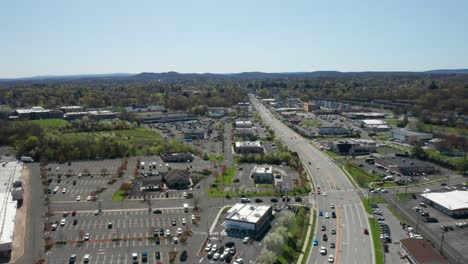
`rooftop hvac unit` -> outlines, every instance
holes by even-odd
[[[254,216],[256,217],[260,217],[260,214],[259,213],[255,213]]]
[[[250,208],[250,210],[255,210],[255,206],[251,205]]]

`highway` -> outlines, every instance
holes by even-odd
[[[303,163],[312,176],[315,184],[320,187],[321,194],[311,194],[308,198],[313,207],[318,211],[322,211],[324,216],[318,217],[317,226],[315,237],[319,241],[319,245],[313,248],[312,252],[309,256],[307,263],[328,263],[328,255],[332,254],[335,258],[335,263],[358,264],[371,263],[375,263],[374,253],[372,243],[371,236],[364,234],[363,230],[366,229],[370,230],[366,212],[365,212],[358,194],[359,189],[355,189],[346,176],[331,159],[313,146],[309,141],[295,132],[273,116],[266,107],[262,104],[251,94],[250,99],[265,123],[274,131],[277,138],[278,138],[293,151],[297,152]],[[331,204],[335,205],[336,219],[330,218],[325,218],[325,213],[333,211],[330,207]],[[327,254],[323,256],[319,253],[321,245],[327,247]],[[330,246],[331,241],[336,243],[336,248],[331,250]],[[323,234],[328,234],[328,242],[322,239]],[[326,225],[326,231],[319,231],[322,225]],[[336,235],[331,234],[332,229],[336,230]]]

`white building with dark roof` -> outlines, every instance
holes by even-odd
[[[241,142],[235,142],[235,152],[238,154],[245,154],[254,153],[263,154],[264,152],[264,148],[262,142],[258,141],[243,141]]]

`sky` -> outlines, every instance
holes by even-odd
[[[54,1],[50,0],[0,1],[0,78],[11,78],[44,75],[159,72],[233,73],[250,71],[283,72],[328,70],[349,71],[418,71],[434,69],[453,69],[468,68],[468,1],[403,0],[315,1],[238,0],[234,1],[220,0],[207,1],[201,0],[183,1],[135,0],[131,1],[107,0]]]

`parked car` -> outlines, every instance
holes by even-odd
[[[180,261],[184,262],[185,261],[187,260],[188,256],[188,254],[186,250],[183,250],[183,251],[180,256]]]

